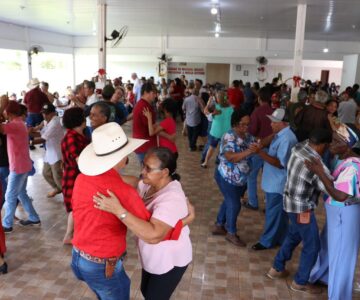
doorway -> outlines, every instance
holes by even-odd
[[[211,84],[220,83],[228,87],[229,83],[230,75],[230,64],[221,64],[210,63],[206,64],[206,83]]]

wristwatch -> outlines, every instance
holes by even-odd
[[[119,219],[122,220],[124,220],[126,217],[128,213],[128,211],[124,211],[123,213],[119,215]]]

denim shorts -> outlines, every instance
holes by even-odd
[[[216,148],[219,143],[222,140],[219,138],[217,138],[213,136],[210,133],[208,136],[208,142],[211,147]]]

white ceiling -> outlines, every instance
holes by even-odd
[[[215,17],[210,14],[210,10],[212,1],[219,1],[221,6],[221,14],[222,36],[229,37],[257,37],[280,38],[294,38],[295,32],[297,0],[107,0],[107,31],[109,35],[113,29],[118,29],[125,25],[130,26],[128,35],[137,36],[166,35],[175,36],[212,36],[214,32]],[[11,23],[73,35],[92,35],[97,23],[97,0],[0,0],[0,20]],[[360,0],[303,0],[308,3],[305,35],[305,39],[312,40],[360,41]]]

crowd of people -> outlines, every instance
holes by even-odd
[[[0,229],[0,274],[7,274],[8,267],[4,259],[5,249],[5,235],[14,232],[15,213],[17,206],[22,205],[29,219],[17,221],[23,226],[41,226],[41,219],[27,193],[27,178],[35,173],[29,150],[35,150],[37,144],[44,148],[43,177],[51,188],[46,197],[52,198],[62,193],[68,218],[63,243],[73,246],[71,268],[78,279],[86,282],[99,299],[129,299],[130,281],[122,264],[126,253],[126,234],[128,229],[136,236],[142,270],[141,291],[145,299],[169,299],[192,260],[192,251],[189,226],[195,218],[195,211],[184,192],[176,171],[179,155],[177,144],[177,125],[187,138],[189,151],[199,155],[199,168],[214,168],[214,178],[223,197],[211,233],[220,236],[236,247],[246,247],[246,242],[238,234],[237,223],[242,206],[251,210],[259,210],[259,189],[265,194],[265,216],[264,229],[256,244],[251,246],[251,251],[261,251],[281,246],[266,276],[274,280],[287,277],[286,262],[291,259],[294,250],[302,241],[303,245],[298,269],[290,286],[291,290],[313,294],[322,293],[322,285],[327,285],[329,299],[351,299],[360,238],[358,230],[360,219],[360,120],[358,112],[360,104],[359,85],[348,87],[341,93],[335,83],[330,85],[319,82],[303,81],[295,99],[291,99],[291,88],[277,78],[261,87],[256,81],[253,85],[237,80],[227,89],[220,85],[204,85],[201,79],[187,80],[185,76],[156,84],[153,78],[139,78],[135,72],[131,77],[133,82],[123,83],[121,77],[106,81],[99,91],[94,80],[86,80],[72,89],[62,98],[49,92],[49,84],[34,78],[28,84],[29,91],[19,100],[4,95],[0,99],[0,112],[3,122],[0,126],[0,174],[4,215]],[[320,198],[324,199],[327,221],[320,235],[314,212]],[[125,175],[128,156],[133,152],[137,155],[140,167],[139,177]],[[132,123],[132,137],[127,136],[121,126],[128,121]]]

